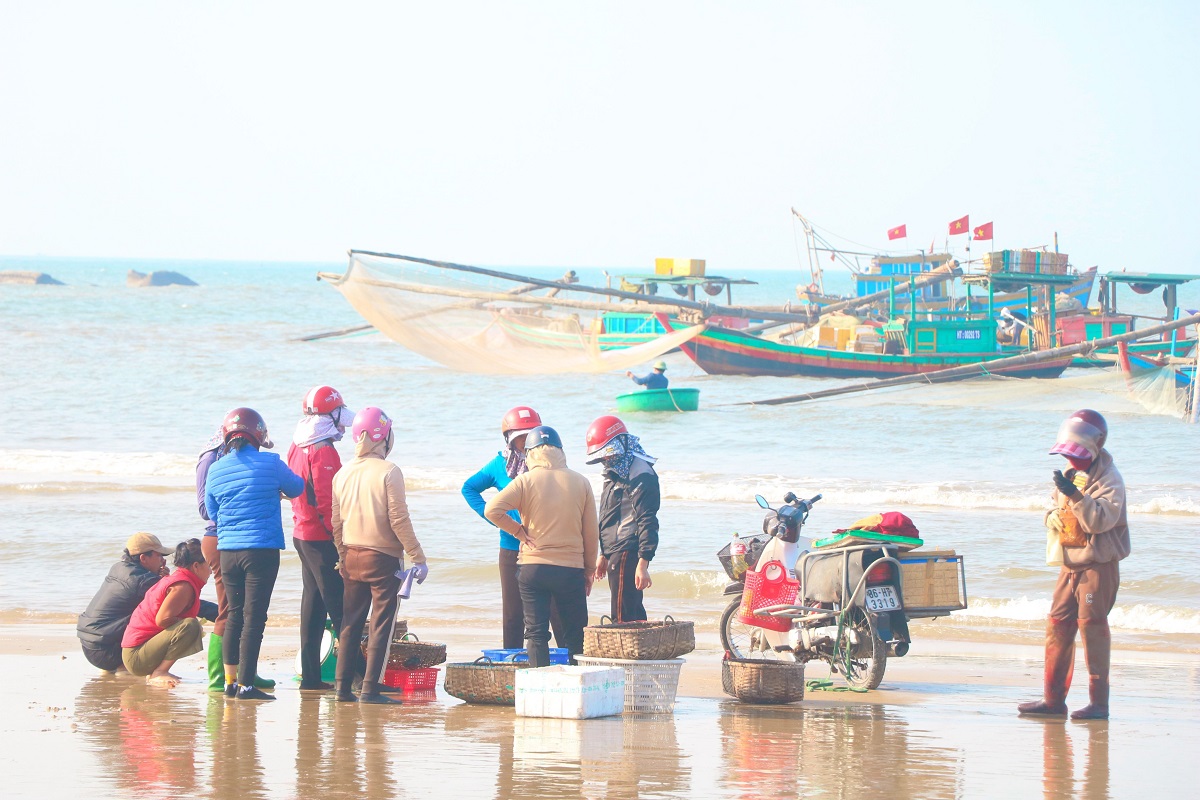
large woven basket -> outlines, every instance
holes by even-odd
[[[420,642],[414,633],[406,633],[392,641],[387,662],[387,669],[400,670],[413,670],[433,667],[445,662],[447,655],[446,645],[440,643]],[[366,644],[364,640],[363,653],[366,658]]]
[[[448,694],[472,704],[515,705],[515,674],[518,669],[528,668],[527,662],[492,662],[484,656],[473,663],[451,663],[446,665],[444,688]]]
[[[584,656],[623,660],[672,660],[695,650],[694,623],[689,621],[676,621],[668,615],[664,620],[620,623],[603,622],[610,617],[602,616],[600,625],[584,628]]]
[[[804,695],[804,665],[800,663],[760,659],[728,659],[722,662],[722,686],[724,691],[742,702],[758,704],[784,704],[802,700]]]

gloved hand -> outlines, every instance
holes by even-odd
[[[1063,521],[1062,520],[1057,509],[1055,509],[1046,517],[1046,524],[1049,529],[1057,535],[1061,535],[1064,529]]]
[[[1078,489],[1070,479],[1065,476],[1061,470],[1054,470],[1053,479],[1055,485],[1059,492],[1069,499],[1075,499],[1080,493]]]
[[[414,580],[419,584],[423,583],[429,573],[429,569],[427,563],[419,563],[412,566]]]

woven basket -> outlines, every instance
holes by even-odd
[[[392,641],[387,662],[387,669],[400,670],[413,670],[433,667],[446,662],[446,644],[424,642],[420,642],[414,633],[406,633]],[[363,654],[366,658],[366,642],[364,641]]]
[[[600,625],[584,628],[584,656],[622,660],[672,660],[695,650],[694,623],[689,621],[679,622],[668,616],[663,620],[621,623],[612,623],[609,617],[602,616]]]
[[[652,660],[624,660],[595,657],[579,656],[576,662],[581,666],[622,667],[625,673],[624,711],[628,713],[671,713],[675,704],[679,678],[684,659]]]
[[[742,702],[760,704],[784,704],[802,700],[804,695],[804,665],[800,663],[759,659],[728,659],[722,662],[722,684],[724,691]]]
[[[506,705],[515,706],[515,674],[517,670],[527,668],[527,663],[505,662],[497,663],[482,657],[473,663],[451,663],[446,665],[444,688],[447,694],[474,704]]]

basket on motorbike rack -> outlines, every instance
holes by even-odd
[[[725,692],[742,702],[760,704],[785,704],[802,700],[804,695],[804,667],[802,663],[765,659],[741,659],[727,658],[722,663],[722,687]]]
[[[800,586],[799,582],[789,578],[781,561],[773,560],[762,566],[761,570],[747,570],[741,606],[737,617],[742,623],[780,632],[787,632],[791,627],[791,620],[787,618],[764,615],[753,613],[759,609],[795,603]]]
[[[966,609],[967,603],[964,557],[953,550],[915,550],[899,555],[902,590],[907,613],[910,618],[931,618],[948,615],[952,611]]]
[[[584,628],[584,655],[597,658],[627,660],[671,660],[691,652],[695,649],[694,623],[690,621],[675,621],[669,614],[661,621],[645,621],[621,623],[615,623],[606,615],[601,617],[601,624]]]

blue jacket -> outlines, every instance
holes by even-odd
[[[663,373],[653,371],[645,376],[632,376],[633,383],[644,386],[647,389],[663,389],[668,388],[669,380]]]
[[[218,550],[264,549],[285,549],[280,498],[281,492],[288,497],[296,497],[304,491],[304,481],[288,468],[277,454],[258,451],[251,447],[245,446],[223,456],[209,468],[205,490],[205,507],[210,519],[217,524]]]
[[[479,516],[487,521],[484,512],[486,502],[482,495],[485,490],[493,488],[500,490],[508,486],[512,479],[507,475],[505,458],[500,452],[479,471],[465,481],[461,491],[468,504]],[[500,548],[515,551],[520,550],[520,543],[516,538],[501,530],[500,535]],[[509,516],[520,523],[519,513],[514,510],[509,512]]]

